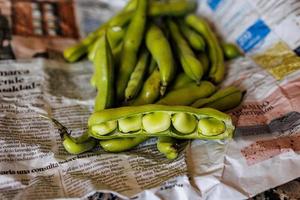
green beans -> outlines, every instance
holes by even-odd
[[[205,74],[206,76],[206,74],[209,70],[209,63],[210,65],[208,57],[206,53],[201,52],[198,56],[198,58],[202,65],[203,69],[204,76]]]
[[[173,160],[177,158],[178,156],[178,147],[177,140],[173,138],[169,137],[158,137],[157,144],[157,149],[166,156],[167,159]]]
[[[172,79],[174,75],[175,71],[173,60],[173,56],[172,53],[171,48],[167,39],[162,32],[156,25],[152,24],[151,25],[147,31],[146,36],[146,45],[157,64],[161,75],[161,87],[160,91],[161,95],[164,95],[167,86]]]
[[[98,42],[97,40],[96,48],[97,48],[95,55],[94,61],[95,75],[95,84],[98,91],[97,94],[95,101],[95,109],[96,111],[104,109],[112,106],[113,104],[113,99],[114,95],[113,90],[113,80],[114,68],[112,54],[109,44],[106,37],[105,33]]]
[[[222,44],[222,48],[225,58],[228,59],[233,59],[237,57],[241,56],[241,52],[240,51],[237,47],[237,46],[231,43],[224,43]]]
[[[74,138],[72,137],[68,134],[64,134],[62,139],[63,141],[63,145],[65,149],[65,150],[71,154],[79,154],[90,150],[94,148],[96,144],[96,140],[92,138],[89,138],[85,140],[80,139],[83,137],[78,138]],[[84,135],[82,136],[86,138],[86,136]]]
[[[45,115],[39,115],[43,118],[49,120],[54,123],[54,125],[58,128],[62,142],[63,145],[66,151],[71,154],[79,154],[90,150],[94,148],[96,144],[96,140],[95,139],[90,137],[88,132],[86,132],[82,135],[79,137],[73,137],[72,138],[71,133],[68,129],[55,119]]]
[[[133,17],[129,25],[123,41],[123,46],[121,58],[120,68],[118,73],[117,86],[117,96],[118,100],[123,100],[125,91],[130,75],[136,66],[138,49],[141,44],[145,27],[146,22],[147,0],[139,0],[138,3],[137,8]]]
[[[171,90],[176,90],[185,86],[188,84],[193,82],[193,80],[188,77],[185,73],[181,73],[179,74],[178,74],[172,85]]]
[[[159,97],[160,91],[160,81],[161,83],[160,74],[158,70],[159,69],[155,69],[145,82],[142,89],[141,90],[140,94],[137,97],[132,103],[131,105],[142,105],[154,103],[157,98]]]
[[[179,56],[180,61],[184,71],[189,77],[199,83],[203,75],[203,69],[202,65],[198,59],[195,56],[193,52],[190,48],[188,44],[182,36],[176,24],[172,21],[168,21],[168,26],[175,45],[176,46],[176,50]]]
[[[211,96],[207,98],[201,98],[194,102],[194,103],[190,106],[199,108],[202,107],[209,107],[223,111],[225,111],[234,108],[240,104],[242,100],[243,95],[242,91],[237,88],[233,86],[231,86],[224,89],[218,91],[214,94]]]
[[[141,54],[136,66],[134,70],[131,74],[129,81],[125,90],[125,98],[127,101],[135,97],[138,93],[142,86],[143,80],[145,74],[147,69],[148,63],[149,54],[148,51],[143,51]]]
[[[170,105],[189,105],[195,101],[196,100],[200,98],[208,97],[209,96],[215,92],[216,88],[213,84],[207,81],[202,81],[199,86],[195,83],[192,83],[188,84],[183,87],[176,90],[171,91],[164,96],[164,98],[160,99],[157,103],[157,104]]]
[[[84,56],[86,53],[87,55],[89,48],[91,51],[94,42],[96,41],[98,37],[102,35],[106,30],[109,27],[118,26],[122,27],[128,23],[131,17],[131,15],[129,11],[124,11],[127,9],[125,9],[113,17],[107,22],[103,24],[96,30],[92,32],[85,38],[79,43],[64,50],[64,57],[66,61],[70,62],[74,62],[78,60]]]
[[[185,1],[171,1],[167,2],[159,1],[151,1],[149,8],[149,15],[154,16],[168,15],[169,16],[182,16],[186,14],[195,10],[197,6],[196,2],[187,0],[183,0]]]
[[[142,136],[136,136],[138,137],[130,138],[119,138],[107,140],[100,140],[99,143],[100,145],[105,151],[110,152],[118,153],[119,152],[123,152],[131,149],[148,139],[148,137]]]
[[[230,116],[214,109],[206,108],[200,109],[184,106],[171,106],[148,104],[150,105],[124,107],[108,109],[93,113],[90,117],[88,123],[90,136],[100,139],[125,138],[129,137],[144,136],[152,137],[153,136],[166,136],[185,139],[222,139],[231,137],[234,129]],[[142,125],[140,130],[127,133],[121,131],[117,126],[112,128],[108,127],[106,130],[95,128],[100,126],[104,127],[109,123],[116,123],[114,122],[125,119],[129,117],[141,117]],[[188,128],[194,120],[179,120],[175,118],[190,118],[189,116],[195,117],[196,129],[192,132],[190,134]],[[185,116],[178,116],[179,112],[187,115]],[[130,119],[127,123],[132,123]],[[175,126],[171,123],[175,121]],[[184,130],[184,132],[180,131]]]
[[[186,39],[193,49],[200,51],[204,51],[205,49],[205,42],[202,36],[195,31],[189,27],[187,25],[184,21],[180,20],[179,21],[179,27],[182,33]]]
[[[196,16],[195,14],[190,14],[185,17],[185,22],[190,26],[201,34],[205,39],[207,43],[209,52],[209,57],[211,62],[211,66],[209,74],[210,79],[215,83],[220,83],[223,79],[225,74],[225,70],[223,54],[222,50],[218,42],[216,37],[205,20]]]

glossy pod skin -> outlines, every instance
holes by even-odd
[[[119,138],[107,140],[100,140],[99,143],[102,148],[106,151],[115,153],[122,152],[129,150],[135,147],[141,143],[150,138],[143,136],[138,137],[137,135],[137,137],[129,138]]]
[[[180,88],[184,87],[188,84],[192,83],[193,81],[193,80],[189,78],[186,74],[182,72],[183,73],[178,74],[173,83],[171,87],[171,91],[176,90]]]
[[[236,107],[241,103],[243,96],[243,92],[236,87],[235,86],[232,86],[225,88],[218,91],[211,96],[207,98],[203,98],[199,99],[192,104],[190,105],[193,107],[199,108],[204,107],[208,107],[216,109],[222,111],[226,111]]]
[[[130,1],[125,8],[116,15],[112,17],[109,21],[103,24],[98,28],[94,31],[90,33],[87,37],[80,41],[79,43],[64,50],[63,54],[66,61],[71,62],[75,62],[77,61],[89,52],[93,48],[93,44],[97,39],[100,36],[105,32],[107,28],[116,26],[120,26],[121,27],[127,24],[130,20],[132,15],[131,11],[135,8],[131,5],[133,5],[133,1]]]
[[[136,10],[132,18],[125,35],[123,42],[123,46],[120,63],[120,67],[118,72],[117,85],[117,99],[121,102],[124,98],[125,94],[125,90],[127,86],[130,76],[136,65],[138,53],[139,48],[142,42],[146,21],[147,4],[147,0],[139,0],[137,6]]]
[[[90,117],[88,121],[89,132],[90,136],[99,139],[106,139],[130,137],[143,136],[151,137],[154,136],[167,136],[182,139],[220,139],[231,138],[233,133],[234,129],[230,116],[214,109],[208,108],[197,109],[195,108],[184,106],[171,106],[148,104],[149,105],[114,108],[93,113]],[[130,127],[134,127],[134,131],[122,132],[120,130],[120,125],[127,128]],[[195,126],[195,130],[189,133],[189,127]],[[114,126],[107,126],[108,122],[114,124]],[[182,125],[181,121],[185,121],[186,123]],[[120,120],[124,123],[120,124]],[[196,120],[189,120],[190,118]]]
[[[112,53],[109,43],[107,39],[106,34],[104,34],[97,43],[96,46],[97,49],[95,55],[93,62],[95,71],[94,73],[95,83],[97,90],[97,95],[95,101],[95,110],[101,110],[112,106],[114,101],[113,102],[114,95],[113,90],[114,76],[113,78],[114,71],[114,67]]]
[[[133,98],[137,95],[141,88],[143,83],[143,79],[147,69],[148,65],[149,55],[148,51],[143,51],[140,56],[138,60],[137,64],[134,70],[131,74],[127,86],[125,90],[125,100],[127,101]]]
[[[189,1],[184,0],[186,1],[169,1],[165,2],[161,1],[150,1],[149,9],[148,14],[151,16],[165,16],[163,15],[170,16],[181,16],[185,15],[190,12],[193,12],[197,7],[197,3],[194,1]]]
[[[216,87],[211,83],[207,81],[201,81],[199,85],[198,85],[194,82],[186,85],[176,90],[173,90],[166,94],[163,98],[156,102],[156,104],[171,105],[183,105],[187,106],[189,105],[198,99],[207,97],[214,93],[216,91]]]
[[[207,47],[208,45],[209,56],[211,63],[210,71],[209,74],[209,78],[215,83],[220,83],[224,78],[225,74],[225,70],[223,53],[221,47],[218,42],[217,38],[205,20],[199,17],[194,14],[190,14],[185,17],[185,22],[191,27],[202,35],[206,41]]]
[[[134,99],[132,103],[129,105],[135,105],[133,106],[141,105],[150,104],[155,102],[158,98],[160,94],[160,82],[161,82],[159,70],[156,68],[147,79],[144,84],[139,94],[136,99]]]
[[[198,83],[199,83],[203,75],[203,68],[201,63],[196,57],[189,45],[183,37],[180,32],[178,27],[175,22],[174,22],[170,20],[168,21],[168,25],[175,47],[176,45],[176,51],[179,57],[179,59],[185,73],[192,79]]]
[[[153,24],[152,23],[146,33],[146,43],[147,47],[151,54],[153,58],[156,62],[158,66],[160,72],[161,78],[161,87],[160,92],[163,96],[166,90],[167,86],[172,79],[174,75],[175,71],[173,57],[171,48],[169,43],[167,39],[162,32],[159,27]]]
[[[225,58],[229,60],[232,59],[236,58],[242,55],[240,51],[237,46],[231,43],[223,43],[222,46],[222,48]]]
[[[179,21],[179,27],[182,33],[192,48],[199,51],[205,51],[205,42],[202,36],[188,26],[184,21],[180,20]]]
[[[164,137],[158,137],[157,144],[157,149],[166,156],[167,159],[173,160],[177,158],[178,156],[178,147],[177,140],[171,137],[166,137],[162,136]]]

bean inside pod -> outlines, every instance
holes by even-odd
[[[217,136],[222,135],[218,138],[231,137],[234,129],[230,116],[226,115],[226,114],[213,109],[207,108],[198,109],[184,106],[174,106],[154,105],[150,105],[140,106],[124,107],[104,110],[93,114],[89,120],[89,127],[93,134],[90,136],[97,138],[105,139],[126,137],[145,136],[145,135],[152,136],[169,136],[177,138],[189,138],[193,139],[198,138],[203,139]]]

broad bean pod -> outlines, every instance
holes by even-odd
[[[154,103],[158,98],[160,94],[160,82],[161,82],[159,70],[156,68],[147,79],[144,84],[138,96],[133,101],[130,105],[135,105],[133,106],[148,104]]]
[[[141,54],[138,61],[136,66],[134,70],[131,74],[127,86],[125,90],[125,100],[127,101],[133,98],[137,95],[140,90],[142,86],[144,76],[146,72],[148,65],[149,52],[145,50],[141,53]]]
[[[199,51],[204,51],[205,49],[205,42],[202,36],[198,33],[189,27],[184,21],[180,20],[178,20],[179,27],[182,33],[192,48]]]
[[[142,41],[145,27],[146,23],[147,0],[139,0],[137,6],[135,13],[129,25],[123,41],[123,46],[121,58],[120,63],[120,68],[118,73],[117,86],[117,100],[122,101],[125,95],[125,91],[130,75],[134,69],[136,65],[138,51]]]
[[[171,47],[167,39],[164,35],[163,33],[158,26],[152,24],[149,28],[146,33],[146,43],[147,47],[151,54],[153,58],[156,62],[158,66],[160,72],[161,78],[161,87],[160,92],[163,96],[166,90],[167,86],[172,79],[174,75],[175,71],[172,52]]]
[[[113,90],[114,78],[114,67],[112,53],[109,43],[107,39],[106,34],[104,34],[98,42],[97,40],[96,48],[97,48],[93,62],[95,70],[94,75],[95,83],[97,90],[97,95],[95,101],[95,110],[101,110],[112,106],[114,101],[114,94]]]
[[[208,97],[216,91],[216,87],[211,83],[208,81],[201,81],[199,85],[198,85],[194,82],[186,85],[176,90],[173,90],[166,94],[163,98],[156,102],[157,104],[170,105],[183,105],[187,106],[194,102],[196,100],[200,98]]]
[[[230,86],[228,87],[220,90],[215,93],[211,96],[207,98],[201,98],[194,102],[191,106],[196,108],[207,107],[213,108],[222,111],[226,111],[236,107],[241,103],[243,97],[243,93],[241,90],[234,86]]]
[[[170,20],[168,22],[168,26],[175,45],[176,47],[176,52],[178,53],[179,59],[185,73],[192,79],[198,83],[199,83],[203,75],[203,68],[201,63],[196,57],[194,53],[186,41],[181,34],[178,27],[175,22],[174,22]]]
[[[126,151],[131,149],[135,147],[141,143],[150,138],[146,136],[136,136],[138,137],[122,138],[118,138],[106,140],[100,140],[99,143],[102,148],[106,151],[108,152],[112,152],[116,153]]]
[[[208,46],[209,56],[211,63],[210,71],[209,74],[209,78],[215,83],[220,83],[223,79],[225,75],[225,70],[223,54],[221,47],[218,42],[217,38],[205,20],[199,17],[198,17],[194,14],[190,14],[185,17],[185,22],[191,27],[195,30],[199,32],[205,39]]]
[[[162,136],[167,136],[182,139],[220,139],[231,138],[234,130],[234,127],[230,116],[215,109],[207,108],[198,109],[185,106],[172,106],[149,104],[148,105],[123,107],[108,109],[93,113],[90,117],[88,121],[89,132],[90,136],[99,139],[106,139],[130,137],[145,136],[149,137]]]

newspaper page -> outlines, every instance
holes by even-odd
[[[169,161],[157,151],[155,138],[150,139],[130,151],[116,154],[107,153],[100,148],[78,155],[70,155],[63,148],[57,127],[40,115],[47,115],[56,119],[70,130],[74,136],[81,135],[85,130],[88,118],[92,111],[96,92],[90,85],[89,81],[93,71],[92,64],[86,60],[71,64],[64,62],[61,53],[65,47],[70,46],[105,21],[125,4],[125,0],[105,1],[107,0],[23,1],[0,0],[2,32],[1,44],[0,83],[0,199],[55,199],[59,198],[84,199],[246,199],[266,190],[300,177],[299,135],[300,123],[300,58],[296,55],[299,51],[299,18],[298,1],[251,1],[215,0],[199,1],[198,12],[209,19],[224,40],[236,43],[247,55],[227,63],[227,77],[223,85],[235,85],[247,92],[241,106],[228,112],[232,117],[236,126],[235,136],[232,140],[212,141],[198,140],[182,142],[179,157],[173,161]],[[61,23],[42,20],[44,15],[51,16]],[[288,33],[283,29],[289,29]]]

